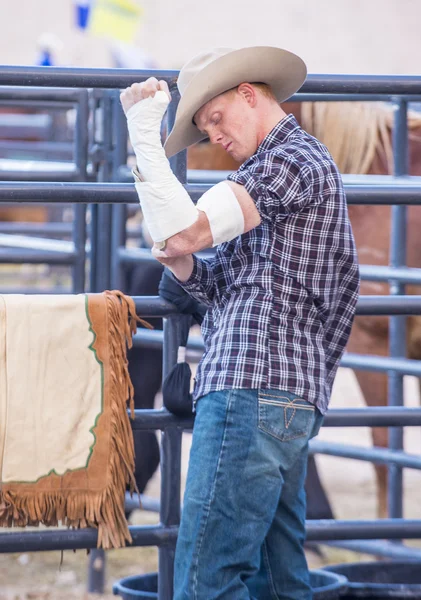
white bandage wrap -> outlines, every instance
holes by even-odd
[[[150,97],[139,102],[129,109],[127,116],[129,135],[135,153],[140,179],[134,171],[136,181],[135,185],[145,220],[152,238],[154,242],[161,242],[191,226],[198,219],[198,211],[183,186],[173,174],[161,142],[160,133],[161,122],[169,102],[167,94],[159,90],[154,97]]]
[[[173,175],[174,181],[171,185],[165,186],[159,183],[145,182],[136,182],[135,185],[144,218],[152,240],[156,243],[162,242],[174,235],[188,228],[196,222],[199,214],[196,207],[180,182]]]
[[[173,175],[167,158],[161,142],[161,124],[170,100],[164,91],[157,91],[154,97],[149,97],[138,102],[131,107],[127,113],[127,120],[129,135],[135,154],[138,168],[142,176],[143,180],[150,182],[159,182],[163,179]]]
[[[205,193],[197,202],[197,208],[205,213],[208,219],[213,239],[213,246],[229,241],[244,233],[245,224],[243,212],[236,196],[234,192],[227,182],[220,182]]]

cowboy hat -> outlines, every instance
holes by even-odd
[[[180,99],[173,128],[165,143],[165,150],[168,158],[189,146],[207,137],[196,126],[193,121],[194,114],[211,99],[243,83],[264,83],[270,86],[278,102],[284,102],[299,89],[305,81],[307,70],[303,60],[291,52],[279,48],[264,46],[255,46],[236,50],[229,48],[218,48],[199,54],[183,66],[179,74],[177,83],[180,94]]]

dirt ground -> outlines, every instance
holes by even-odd
[[[53,552],[26,554],[0,555],[0,600],[86,600],[97,597],[85,593],[86,587],[88,559],[84,551],[67,551],[60,569],[60,552]],[[343,519],[370,519],[376,517],[376,501],[374,476],[371,464],[358,461],[323,456],[317,458],[321,474],[337,517]],[[112,585],[117,579],[134,574],[147,573],[157,569],[158,552],[155,548],[131,548],[107,552],[106,590],[107,595],[100,598],[111,598]],[[364,406],[353,373],[343,368],[338,375],[333,394],[332,407],[351,407]],[[328,564],[371,559],[372,557],[344,550],[322,546],[322,556],[308,552],[309,567],[315,568]],[[368,428],[323,428],[319,438],[346,443],[353,443],[365,446],[370,445],[370,434]],[[406,470],[404,480],[405,491],[404,504],[406,517],[421,519],[419,498],[420,474],[412,470]],[[407,428],[405,435],[405,449],[414,454],[421,454],[421,437],[419,428]],[[405,381],[406,405],[416,407],[419,403],[417,381],[409,376]],[[133,524],[152,524],[157,522],[157,515],[139,510],[133,516]],[[191,435],[185,432],[183,440],[183,454],[182,475],[184,484],[187,469]],[[159,497],[159,471],[150,483],[147,494],[153,497]],[[410,545],[421,545],[417,541]]]

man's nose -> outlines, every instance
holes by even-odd
[[[209,136],[211,143],[214,144],[221,143],[222,139],[222,137],[221,133],[217,132],[211,132]]]

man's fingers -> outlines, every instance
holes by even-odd
[[[158,247],[154,245],[151,250],[151,252],[154,257],[158,259],[163,259],[168,258],[167,254],[162,250],[158,248]]]
[[[135,83],[130,87],[134,103],[138,102],[144,98],[143,83]]]
[[[154,97],[156,92],[159,90],[165,91],[171,101],[171,97],[167,83],[163,80],[159,81],[154,77],[152,77],[141,83],[134,83],[120,94],[120,100],[125,113],[135,104],[149,97]]]
[[[171,102],[171,96],[167,82],[163,80],[160,80],[158,83],[159,88],[158,89],[162,91],[166,92]]]
[[[151,77],[143,83],[143,89],[144,97],[154,96],[156,92],[159,88],[158,80],[154,77]]]
[[[120,99],[124,112],[127,113],[127,112],[135,102],[133,98],[133,94],[131,88],[129,87],[124,90],[120,95]]]

